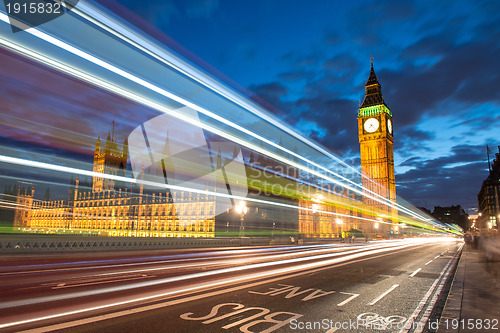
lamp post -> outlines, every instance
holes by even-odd
[[[383,219],[382,217],[378,217],[375,219],[379,222],[375,222],[374,225],[374,230],[375,228],[374,233],[376,234],[375,237],[379,234],[379,230],[378,230],[380,226],[381,223],[383,223]]]
[[[247,212],[248,211],[248,207],[246,205],[245,201],[241,201],[235,208],[236,211],[239,215],[240,213],[240,222],[239,237],[244,237],[244,216]]]
[[[340,235],[343,243],[343,241],[342,226],[343,222],[339,217],[338,219],[337,217],[336,222],[339,226],[340,230]]]

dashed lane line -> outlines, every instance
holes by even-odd
[[[399,286],[399,284],[395,284],[386,291],[373,300],[371,300],[373,301],[367,304],[369,305],[373,305],[375,304],[388,294]]]
[[[416,274],[422,270],[422,268],[417,268],[419,269],[416,269],[413,273],[408,276],[411,278],[413,278]]]

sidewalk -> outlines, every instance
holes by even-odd
[[[481,251],[477,250],[464,248],[463,252],[461,256],[451,289],[441,316],[438,333],[465,332],[500,332],[500,261],[495,261],[487,262],[484,257]],[[488,325],[493,327],[486,328]]]

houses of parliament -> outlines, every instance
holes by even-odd
[[[240,219],[229,211],[215,216],[216,201],[207,195],[188,191],[172,192],[178,197],[172,197],[169,191],[155,192],[145,189],[142,184],[120,182],[107,177],[99,177],[99,173],[126,177],[128,158],[128,144],[126,139],[121,145],[114,137],[114,131],[109,133],[105,141],[98,137],[95,145],[93,161],[93,178],[88,181],[77,178],[71,180],[67,200],[50,200],[49,194],[42,200],[34,199],[35,187],[29,183],[6,188],[4,195],[15,199],[15,208],[12,218],[14,228],[21,230],[42,230],[46,232],[63,232],[115,236],[160,237],[196,237],[235,236]],[[376,217],[382,212],[393,219],[397,214],[376,201],[364,199],[348,190],[338,193],[323,191],[319,188],[312,189],[301,178],[298,170],[286,166],[286,174],[277,162],[261,155],[254,159],[253,152],[245,165],[249,179],[249,197],[257,198],[263,185],[252,188],[254,184],[259,184],[259,178],[252,179],[250,170],[259,170],[261,178],[269,180],[274,176],[279,184],[293,183],[298,193],[284,197],[272,196],[266,199],[282,202],[296,209],[269,207],[251,201],[247,202],[249,210],[245,220],[248,230],[257,231],[256,235],[271,234],[298,234],[308,237],[337,237],[347,230],[357,230],[374,233],[373,224],[360,217]],[[382,98],[380,85],[375,74],[372,63],[370,74],[365,89],[365,98],[358,111],[358,132],[361,151],[362,183],[366,190],[394,202],[395,196],[392,120],[392,114]],[[219,153],[217,160],[218,167],[223,163]],[[374,207],[377,211],[366,211],[367,206]],[[342,220],[334,217],[342,215]]]

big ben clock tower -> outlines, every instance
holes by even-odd
[[[382,96],[381,87],[375,74],[372,60],[370,74],[365,86],[365,96],[363,102],[359,108],[358,117],[358,128],[360,147],[362,173],[365,177],[361,180],[364,188],[394,202],[396,201],[395,179],[393,149],[393,132],[392,113],[385,103]],[[377,208],[388,215],[394,218],[397,216],[395,210],[389,208],[385,205],[374,200],[365,198],[364,203],[372,207]]]

